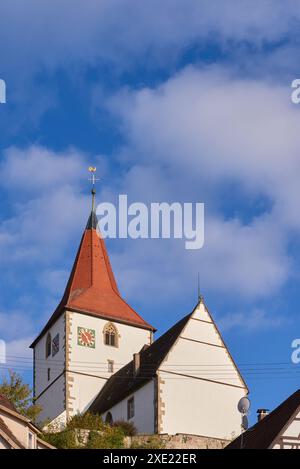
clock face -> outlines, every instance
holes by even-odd
[[[78,345],[93,348],[95,348],[95,330],[83,328],[84,327],[78,327]]]

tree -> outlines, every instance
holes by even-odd
[[[35,419],[41,411],[41,407],[33,403],[32,391],[28,384],[23,382],[22,377],[13,371],[9,370],[8,377],[4,376],[2,379],[2,384],[0,384],[0,394],[6,397],[14,406],[19,413],[31,420]]]

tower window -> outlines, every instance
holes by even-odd
[[[51,378],[51,371],[49,367],[47,370],[47,378],[49,382]]]
[[[59,349],[59,334],[58,334],[53,338],[52,345],[52,356],[54,356],[58,353]]]
[[[114,361],[110,360],[108,360],[108,371],[109,373],[113,373],[114,371]]]
[[[104,344],[108,346],[111,346],[118,347],[118,335],[116,327],[111,323],[107,323],[109,324],[106,324],[103,330],[104,340]]]
[[[51,354],[51,334],[49,333],[47,334],[46,343],[46,351],[45,349],[46,358],[48,358]]]
[[[134,397],[131,397],[127,402],[127,418],[128,420],[134,417],[135,410],[134,401]]]

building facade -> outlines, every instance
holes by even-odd
[[[219,332],[215,323],[202,298],[191,313],[186,316],[153,342],[153,333],[155,329],[130,307],[120,295],[102,237],[98,232],[96,213],[92,210],[61,302],[41,332],[31,346],[34,352],[34,394],[36,403],[42,407],[40,422],[52,422],[59,429],[74,415],[88,410],[100,414],[107,423],[122,420],[133,422],[140,434],[186,434],[218,439],[227,441],[240,434],[240,416],[237,410],[238,400],[248,393],[248,389]]]

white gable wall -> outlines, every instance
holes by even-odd
[[[165,433],[169,434],[184,433],[228,440],[239,435],[241,427],[241,418],[236,408],[239,399],[245,395],[244,391],[240,389],[213,383],[203,380],[189,379],[178,376],[173,378],[169,374],[160,372],[160,396],[162,407],[161,421],[159,433]]]
[[[227,350],[224,345],[210,316],[203,303],[200,303],[178,339],[159,369],[159,404],[158,427],[159,433],[186,433],[224,439],[229,439],[240,434],[241,417],[237,409],[237,404],[240,398],[247,394],[247,390],[234,365]]]

